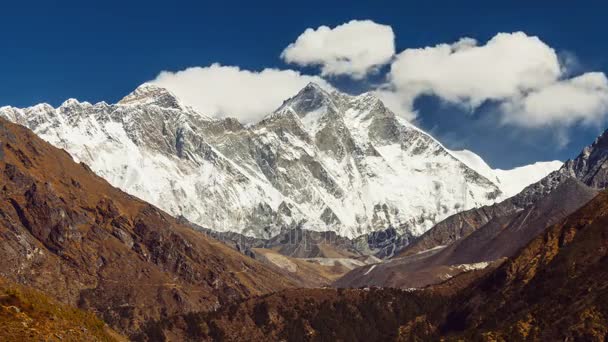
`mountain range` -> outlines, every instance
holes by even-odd
[[[0,107],[0,116],[27,127],[52,144],[69,152],[76,161],[86,163],[96,173],[124,191],[151,203],[175,216],[182,216],[199,226],[222,232],[234,232],[258,238],[272,238],[285,229],[300,228],[317,231],[332,231],[349,238],[393,228],[400,236],[419,236],[448,216],[462,211],[494,203],[511,195],[560,166],[560,162],[539,163],[509,171],[491,169],[476,155],[467,151],[450,151],[428,134],[393,113],[371,93],[353,96],[335,91],[331,92],[311,83],[258,123],[246,126],[231,118],[213,119],[185,105],[167,89],[146,83],[115,104],[79,102],[71,98],[57,108],[42,104],[23,109]]]
[[[322,232],[294,227],[277,227],[279,233],[268,239],[219,231],[216,236],[237,235],[247,239],[245,244],[221,243],[205,228],[196,225],[185,216],[174,217],[155,206],[113,186],[76,157],[49,144],[27,128],[0,118],[0,323],[0,338],[77,339],[119,341],[124,337],[140,341],[261,340],[461,340],[604,340],[608,337],[606,303],[607,192],[600,190],[607,185],[608,133],[602,135],[575,158],[510,198],[497,197],[488,205],[454,213],[405,244],[384,262],[361,251],[397,242],[397,229],[391,226],[352,240],[333,231]],[[498,186],[444,149],[439,151],[443,162],[453,163],[496,191]],[[150,96],[130,96],[115,108],[147,107],[162,111],[158,105],[146,103]],[[65,111],[77,102],[71,102],[51,112],[81,122],[79,111]],[[26,111],[3,108],[16,121],[37,118]],[[174,103],[175,98],[153,87],[161,104]],[[54,129],[51,118],[39,117],[38,126]],[[285,120],[281,109],[264,120]],[[207,154],[225,160],[212,146]],[[105,153],[82,145],[93,156]],[[179,151],[190,156],[192,142]],[[105,144],[116,142],[105,136]],[[371,243],[376,234],[384,235]],[[151,124],[144,120],[136,125]]]
[[[180,223],[165,212],[114,187],[91,171],[85,163],[75,163],[69,154],[48,144],[24,127],[10,123],[0,117],[0,176],[2,187],[0,191],[0,277],[43,292],[47,295],[66,304],[94,312],[107,323],[128,335],[141,331],[147,322],[176,314],[211,310],[238,298],[246,298],[295,286],[291,281],[260,263]]]
[[[606,187],[606,158],[608,142],[608,130],[590,145],[586,146],[576,158],[566,161],[561,168],[552,172],[537,182],[530,185],[516,195],[498,203],[458,213],[444,220],[406,246],[389,261],[355,269],[337,281],[336,286],[357,287],[362,286],[421,287],[443,281],[472,267],[486,267],[514,254],[547,227],[566,217],[597,195],[598,190]]]

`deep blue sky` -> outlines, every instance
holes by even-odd
[[[608,5],[567,6],[558,4],[563,2],[529,2],[511,1],[489,5],[487,1],[408,2],[404,1],[268,1],[53,1],[12,1],[4,4],[0,16],[0,105],[28,106],[42,101],[57,105],[69,97],[95,102],[100,101],[115,102],[143,82],[152,79],[162,70],[180,70],[190,66],[205,66],[215,62],[255,70],[271,67],[287,68],[279,57],[280,52],[306,28],[322,25],[334,26],[355,19],[369,19],[392,26],[396,36],[397,51],[454,41],[467,35],[483,42],[500,32],[523,31],[530,35],[536,35],[558,51],[574,52],[583,70],[608,72],[608,30],[605,21]],[[600,132],[601,128],[576,128],[570,133],[571,142],[563,148],[557,148],[548,131],[522,132],[490,124],[482,115],[466,116],[457,109],[444,106],[432,99],[421,99],[418,103],[421,114],[419,123],[451,148],[470,148],[481,155],[493,166],[505,168],[539,160],[564,159],[574,156]]]

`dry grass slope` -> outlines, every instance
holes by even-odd
[[[127,340],[112,330],[92,313],[83,311],[60,303],[48,297],[41,292],[12,283],[0,278],[0,341],[97,341],[102,342],[121,341]]]

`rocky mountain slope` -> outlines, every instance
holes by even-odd
[[[562,340],[601,341],[608,338],[608,227],[608,193],[604,191],[586,205],[564,220],[541,233],[511,260],[473,286],[469,287],[454,300],[453,311],[448,315],[445,330],[466,336],[484,335],[487,339],[506,340]]]
[[[213,310],[231,301],[283,289],[294,285],[278,273],[212,239],[181,224],[161,210],[115,188],[94,173],[84,163],[76,164],[67,152],[58,149],[45,142],[23,126],[13,124],[0,117],[0,277],[43,291],[48,295],[66,304],[92,311],[113,327],[126,335],[132,335],[142,330],[148,322],[175,314]]]
[[[387,287],[418,288],[442,282],[460,273],[489,266],[501,262],[504,258],[513,256],[523,247],[547,227],[560,221],[593,198],[598,192],[573,178],[569,178],[547,196],[539,200],[531,207],[505,215],[492,218],[487,223],[468,235],[446,246],[438,246],[432,249],[402,257],[393,258],[385,262],[353,270],[337,281],[335,286],[344,287],[378,286]]]
[[[442,284],[418,291],[390,289],[294,289],[246,300],[215,312],[171,317],[156,324],[140,336],[140,340],[157,340],[167,336],[178,336],[183,340],[216,340],[269,339],[295,341],[347,340],[352,341],[417,341],[434,340],[457,341],[468,340],[495,341],[604,341],[608,336],[608,225],[608,192],[603,192],[585,206],[558,223],[546,229],[523,248],[512,258],[495,269],[484,272],[465,273]]]
[[[352,96],[336,92],[330,93],[313,84],[307,86],[259,123],[245,127],[233,119],[212,119],[184,105],[167,90],[151,84],[144,84],[116,104],[78,102],[72,99],[55,108],[45,104],[24,109],[0,107],[0,116],[28,127],[44,139],[68,152],[114,185],[159,207],[176,216],[182,215],[196,224],[219,231],[232,231],[251,236],[270,238],[284,229],[297,227],[320,231],[330,230],[344,236],[353,237],[389,228],[407,236],[417,236],[450,215],[468,209],[492,203],[503,196],[499,186],[462,162],[430,136],[394,114],[371,94]]]
[[[607,160],[608,156],[608,130],[602,134],[590,145],[585,147],[577,157],[564,163],[562,167],[543,178],[539,181],[528,186],[516,195],[496,204],[473,209],[450,216],[422,235],[397,254],[401,256],[411,255],[440,246],[446,246],[461,238],[466,236],[486,224],[494,218],[505,217],[526,209],[533,207],[535,203],[549,194],[567,180],[573,178],[592,188],[601,189],[606,186],[605,180],[608,176]]]
[[[338,235],[334,232],[326,231],[321,232],[305,230],[297,228],[283,231],[279,234],[269,239],[264,239],[246,236],[232,232],[219,232],[197,226],[180,217],[180,221],[194,228],[242,253],[255,259],[276,270],[292,281],[299,287],[319,287],[328,286],[334,281],[356,267],[378,262],[380,259],[361,251],[369,247],[366,242],[360,245],[361,241],[349,239]]]

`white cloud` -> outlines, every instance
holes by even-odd
[[[510,98],[530,89],[536,89],[554,82],[561,73],[558,57],[554,50],[537,38],[518,33],[499,33],[484,45],[480,46],[472,38],[464,38],[453,44],[444,44],[418,49],[407,49],[398,54],[389,74],[390,80],[399,93],[412,99],[421,94],[434,94],[449,102],[467,105],[474,109],[487,100],[501,100]]]
[[[522,33],[500,33],[482,45],[472,38],[463,38],[454,43],[416,49],[406,49],[394,57],[394,37],[392,28],[369,21],[352,21],[332,29],[325,26],[307,30],[292,44],[283,51],[282,57],[287,61],[304,65],[321,64],[323,75],[347,74],[355,78],[361,78],[376,67],[393,59],[386,82],[374,91],[388,107],[408,120],[414,120],[418,114],[413,107],[414,99],[423,94],[435,95],[447,102],[474,110],[486,101],[497,103],[499,123],[528,128],[550,127],[563,141],[567,140],[566,128],[574,124],[602,124],[608,115],[608,80],[603,73],[593,72],[571,77],[573,56],[558,56],[555,50],[539,39]],[[238,67],[215,64],[205,67],[196,67],[176,72],[161,72],[153,82],[169,89],[187,104],[206,114],[217,117],[232,116],[246,123],[255,122],[274,110],[286,99],[294,95],[309,82],[315,82],[328,89],[333,89],[322,77],[305,75],[293,70],[265,69],[261,71],[242,70]]]
[[[608,80],[604,74],[599,72],[591,72],[569,79],[557,82],[521,97],[502,104],[503,122],[526,127],[534,128],[552,125],[568,126],[578,122],[586,124],[600,124],[608,113]]]
[[[395,53],[394,34],[390,26],[378,24],[369,20],[354,20],[333,28],[326,26],[321,26],[316,29],[308,28],[292,43],[282,52],[281,58],[289,63],[293,63],[303,66],[317,65],[321,66],[322,75],[348,75],[356,79],[360,79],[380,66],[389,62]]]
[[[220,117],[234,117],[245,123],[256,122],[280,106],[284,100],[294,95],[310,82],[314,82],[327,89],[333,89],[326,81],[317,76],[303,75],[296,71],[291,70],[265,69],[259,72],[240,69],[235,66],[223,66],[219,64],[215,64],[205,67],[194,67],[176,72],[162,71],[153,82],[170,90],[186,104],[209,116]]]
[[[387,83],[383,88],[383,97],[389,100],[386,105],[410,119],[417,113],[412,109],[415,98],[424,94],[434,94],[445,101],[474,110],[486,101],[495,101],[498,105],[502,123],[528,128],[553,127],[556,132],[565,132],[558,127],[567,127],[576,123],[593,124],[601,123],[608,113],[608,80],[603,73],[595,72],[569,78],[573,58],[559,58],[555,50],[536,37],[518,33],[499,33],[484,45],[479,45],[474,39],[464,38],[452,44],[444,44],[418,49],[407,49],[398,54],[391,66]]]

